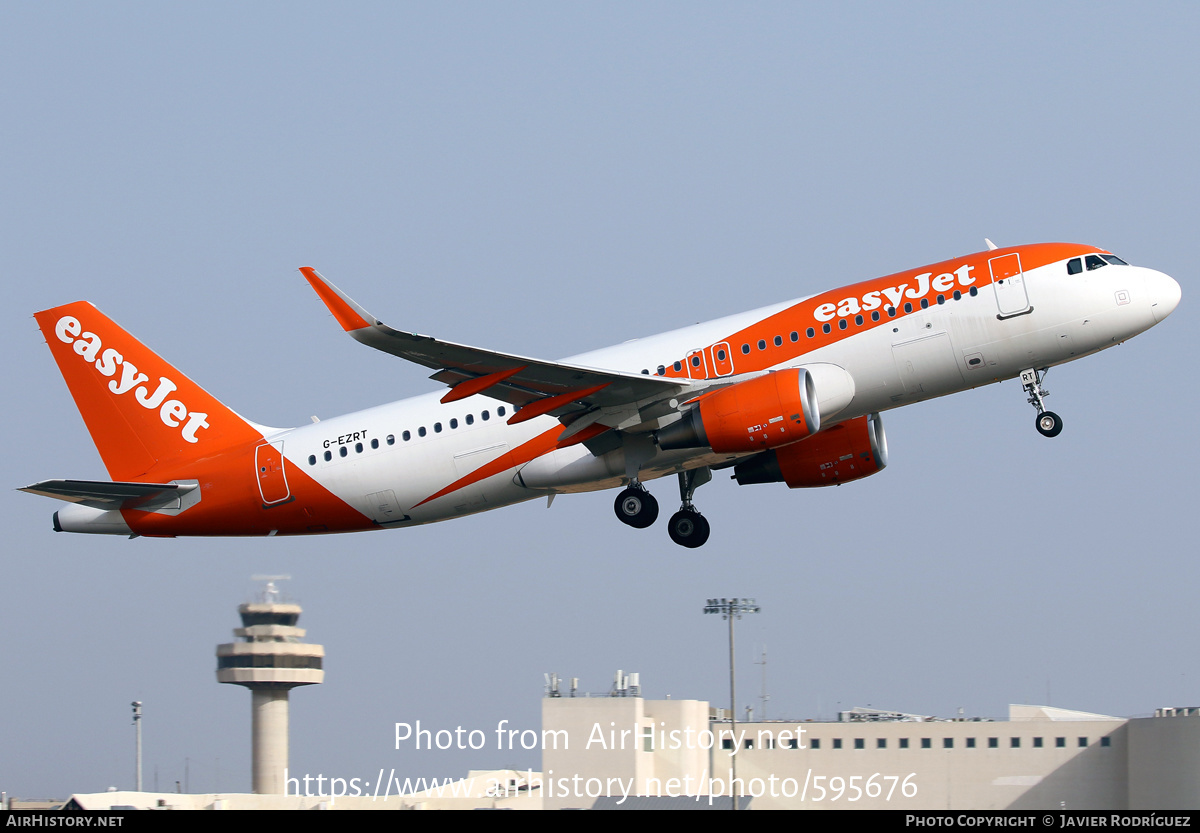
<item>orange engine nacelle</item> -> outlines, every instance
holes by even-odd
[[[887,450],[886,439],[880,415],[876,413],[839,424],[809,439],[766,452],[735,466],[733,475],[739,484],[785,482],[791,489],[834,485],[859,479],[880,471],[887,466]]]
[[[821,425],[812,377],[804,368],[796,368],[771,373],[724,388],[701,398],[697,406],[684,414],[682,419],[663,428],[657,433],[659,447],[666,450],[709,446],[717,453],[749,452],[785,446],[816,433]]]

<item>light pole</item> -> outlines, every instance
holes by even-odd
[[[720,614],[729,624],[730,690],[730,726],[732,746],[730,788],[732,802],[731,809],[738,810],[738,797],[736,787],[736,766],[738,747],[736,728],[736,707],[734,629],[733,624],[735,618],[740,619],[743,614],[761,612],[754,599],[740,598],[708,599],[704,609],[704,614]]]
[[[133,712],[133,722],[135,727],[136,743],[136,791],[140,793],[143,788],[142,765],[142,731],[141,727],[142,713],[142,701],[133,701],[131,704]]]

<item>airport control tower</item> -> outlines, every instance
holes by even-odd
[[[259,794],[281,794],[285,792],[284,772],[288,765],[288,702],[290,689],[296,686],[323,683],[324,646],[300,642],[306,630],[295,627],[302,609],[299,605],[282,601],[275,582],[288,576],[255,576],[268,581],[258,601],[240,605],[239,610],[243,626],[234,630],[234,635],[244,641],[218,645],[217,682],[242,685],[250,689],[252,694],[252,790]]]

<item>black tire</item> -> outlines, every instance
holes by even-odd
[[[1047,437],[1054,437],[1061,433],[1063,426],[1063,421],[1058,415],[1052,412],[1046,411],[1038,415],[1035,424],[1038,432]]]
[[[647,490],[639,488],[629,487],[619,493],[614,503],[614,511],[619,520],[633,528],[642,529],[651,526],[657,519],[659,512],[658,502]]]
[[[668,533],[674,543],[689,548],[696,548],[701,546],[708,540],[710,532],[710,526],[707,520],[698,512],[693,509],[683,509],[673,515],[668,523]]]

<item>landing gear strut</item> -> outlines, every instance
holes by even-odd
[[[1063,420],[1056,414],[1045,409],[1043,398],[1049,395],[1049,391],[1042,387],[1042,381],[1048,369],[1039,370],[1032,368],[1021,372],[1021,380],[1023,388],[1028,395],[1028,402],[1035,407],[1038,412],[1035,425],[1039,433],[1047,437],[1054,437],[1061,433],[1063,426]]]
[[[614,510],[619,520],[632,527],[639,529],[643,529],[652,525],[657,519],[659,512],[658,502],[645,488],[640,482],[634,481],[631,485],[620,492],[617,497],[614,504]]]
[[[670,519],[668,525],[668,533],[675,543],[688,548],[696,548],[701,546],[709,539],[710,529],[708,521],[693,507],[691,499],[696,488],[711,480],[711,470],[707,467],[678,473],[682,506]]]

